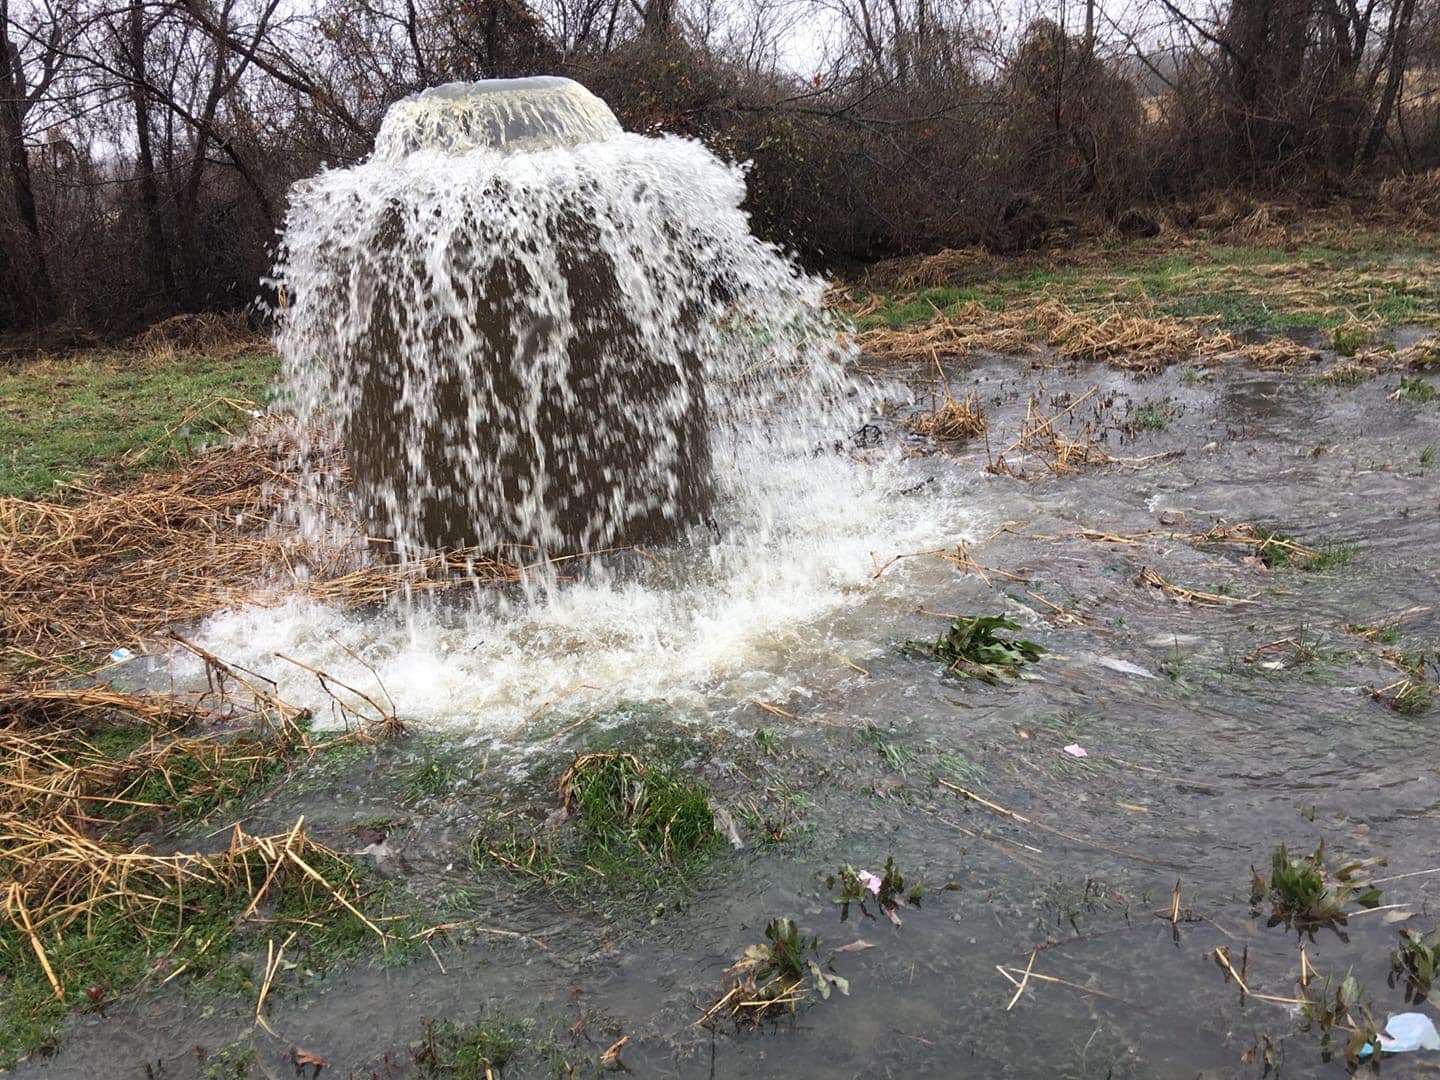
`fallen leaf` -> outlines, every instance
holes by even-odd
[[[319,1071],[330,1064],[327,1060],[314,1053],[299,1047],[293,1047],[291,1051],[292,1064],[298,1069],[309,1067],[314,1069],[314,1075],[318,1076]]]
[[[628,1071],[620,1059],[620,1051],[628,1041],[628,1036],[622,1036],[619,1040],[612,1044],[602,1055],[600,1063],[603,1068],[611,1070],[624,1070]]]
[[[836,954],[859,952],[876,947],[876,944],[861,940],[856,941],[842,946],[834,950]]]

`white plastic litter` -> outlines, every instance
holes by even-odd
[[[1379,1036],[1381,1050],[1387,1053],[1400,1053],[1421,1050],[1440,1050],[1440,1035],[1432,1019],[1424,1014],[1412,1012],[1392,1016],[1387,1019],[1384,1032]]]

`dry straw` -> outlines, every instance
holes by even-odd
[[[293,467],[299,452],[281,424],[270,422],[255,437],[204,453],[164,472],[152,473],[117,491],[76,487],[64,503],[0,498],[0,646],[55,654],[95,645],[132,644],[235,605],[274,606],[295,595],[353,607],[378,603],[402,591],[431,591],[519,580],[518,568],[480,551],[446,551],[404,566],[376,558],[359,525],[353,525],[354,544],[310,543],[279,513],[284,501],[298,494]],[[344,465],[334,453],[310,464],[336,482],[343,480]]]
[[[972,301],[948,312],[936,308],[928,321],[896,328],[880,327],[859,333],[855,341],[868,356],[887,361],[913,361],[933,356],[966,356],[978,352],[1013,353],[1047,351],[1051,356],[1064,361],[1098,362],[1129,371],[1153,373],[1174,362],[1244,357],[1268,368],[1289,368],[1316,358],[1316,351],[1284,337],[1261,343],[1246,343],[1226,333],[1207,331],[1199,321],[1155,314],[1150,309],[1132,310],[1133,305],[1110,304],[1089,312],[1081,311],[1060,300],[1044,296],[1031,303],[1013,304],[997,311]],[[852,317],[861,317],[874,311],[873,299],[869,308],[863,304],[850,310]]]
[[[196,798],[214,803],[251,788],[284,759],[316,749],[298,723],[304,714],[234,668],[212,662],[198,649],[210,675],[208,689],[184,697],[122,692],[97,681],[84,685],[61,684],[41,673],[0,676],[0,865],[7,879],[0,901],[0,912],[27,941],[59,1000],[65,1000],[65,972],[54,969],[47,947],[74,933],[87,934],[97,918],[123,918],[145,937],[180,925],[198,893],[211,888],[248,902],[240,918],[250,917],[286,881],[304,891],[310,917],[321,918],[327,909],[349,912],[384,939],[384,933],[360,911],[360,889],[348,872],[326,878],[314,864],[343,865],[340,855],[308,838],[299,820],[286,834],[252,836],[236,825],[224,849],[163,854],[133,843],[136,832]],[[255,732],[251,738],[208,738],[186,733],[220,721]],[[101,728],[112,734],[129,729],[137,735],[129,751],[102,751],[95,738]],[[393,729],[392,717],[378,716],[340,738],[368,740]]]
[[[937,373],[937,384],[942,392],[937,396],[933,391],[929,411],[916,414],[909,422],[912,430],[921,435],[943,441],[960,442],[985,434],[989,427],[977,389],[971,389],[958,399],[954,397],[939,358],[932,353],[932,357]]]

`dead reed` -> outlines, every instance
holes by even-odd
[[[941,441],[960,442],[985,434],[989,426],[977,389],[971,389],[958,399],[953,396],[948,380],[937,356],[932,355],[937,373],[938,396],[932,389],[930,408],[928,412],[919,413],[910,419],[910,428],[918,434]]]
[[[976,275],[992,265],[992,256],[982,247],[973,246],[959,249],[944,249],[934,254],[903,257],[877,263],[866,277],[866,284],[871,287],[905,291],[949,285]]]
[[[923,322],[871,328],[854,338],[866,354],[882,361],[915,362],[937,352],[944,356],[967,356],[978,352],[1029,353],[1041,359],[1096,362],[1147,374],[1178,361],[1218,362],[1241,357],[1264,369],[1288,371],[1319,358],[1317,349],[1281,336],[1253,343],[1215,328],[1213,319],[1176,317],[1158,312],[1151,300],[1135,297],[1133,275],[1115,270],[1104,251],[1078,251],[1052,265],[1082,265],[1091,268],[1082,296],[1074,296],[1065,285],[1052,285],[1033,295],[992,307],[974,301],[934,312]],[[1169,287],[1201,293],[1220,291],[1236,302],[1276,309],[1315,325],[1329,326],[1333,347],[1367,362],[1380,350],[1367,347],[1386,318],[1375,297],[1427,295],[1425,282],[1438,269],[1431,259],[1403,265],[1339,266],[1297,256],[1295,260],[1247,265],[1241,274],[1217,286],[1215,267],[1201,264],[1173,276]],[[844,292],[833,293],[831,301],[856,320],[873,315],[889,305],[907,306],[923,298],[923,289],[964,280],[971,271],[959,265],[954,279],[937,279],[944,267],[936,262],[909,268],[887,267],[866,277],[865,288],[889,290],[888,299],[875,292],[856,300]],[[1252,244],[1266,233],[1273,209],[1258,206],[1225,226],[1234,241]],[[1402,350],[1402,359],[1424,363],[1436,352],[1434,342]],[[1412,320],[1434,325],[1434,315],[1414,315]]]
[[[1025,478],[1024,467],[1010,460],[1009,454],[1034,457],[1051,473],[1058,476],[1076,472],[1089,465],[1112,463],[1117,460],[1098,447],[1105,435],[1109,404],[1097,397],[1099,387],[1092,387],[1063,408],[1048,413],[1033,395],[1028,401],[1026,413],[1017,438],[998,453],[991,456],[987,468],[991,472]],[[1090,412],[1079,420],[1072,433],[1061,429],[1060,420],[1071,421],[1081,405],[1090,402]]]
[[[358,522],[353,526],[353,544],[321,544],[306,540],[281,511],[287,499],[300,497],[294,469],[300,451],[280,422],[271,421],[254,437],[234,442],[114,490],[77,488],[65,503],[0,498],[0,647],[52,654],[97,646],[130,645],[234,605],[272,606],[294,595],[353,607],[379,603],[401,591],[434,591],[465,585],[516,581],[520,570],[487,552],[449,551],[403,566],[375,557]],[[338,485],[346,469],[336,453],[310,463]]]
[[[147,328],[127,343],[128,350],[135,352],[149,362],[167,362],[182,356],[202,355],[212,359],[224,359],[243,354],[269,351],[271,346],[268,337],[241,313],[189,313],[172,316]]]
[[[1253,604],[1254,600],[1185,588],[1168,581],[1151,568],[1143,567],[1137,575],[1136,584],[1156,588],[1169,597],[1187,605],[1218,606]]]
[[[1141,373],[1153,373],[1174,362],[1244,357],[1266,367],[1292,367],[1315,356],[1315,351],[1285,338],[1260,343],[1244,343],[1226,333],[1207,331],[1199,321],[1155,314],[1150,308],[1112,303],[1082,312],[1065,302],[1043,294],[1034,301],[993,309],[972,301],[948,313],[937,309],[927,322],[897,327],[879,327],[857,334],[856,342],[866,355],[882,360],[909,362],[936,355],[964,356],[983,351],[1009,354],[1045,350],[1062,361],[1096,362]],[[858,306],[848,309],[852,317],[861,317],[875,309]]]
[[[0,677],[0,873],[4,878],[0,917],[25,944],[60,1003],[76,1004],[79,976],[57,957],[75,957],[69,939],[103,933],[112,948],[116,929],[152,954],[179,947],[187,920],[215,916],[215,904],[232,906],[244,922],[285,895],[307,920],[324,920],[328,912],[352,915],[385,941],[386,934],[360,910],[362,892],[348,860],[306,836],[302,819],[284,834],[260,837],[234,825],[225,848],[160,854],[136,838],[171,816],[194,819],[257,787],[295,757],[318,748],[300,724],[306,715],[246,676],[198,650],[210,676],[207,689],[183,697],[123,692],[96,680],[77,685],[73,671],[59,667]],[[366,740],[386,732],[383,722],[356,727],[341,738]]]

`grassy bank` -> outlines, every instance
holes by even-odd
[[[1043,299],[1057,301],[1082,311],[1112,307],[1159,316],[1205,319],[1228,331],[1308,329],[1331,332],[1346,326],[1440,325],[1440,237],[1392,237],[1336,232],[1313,241],[1279,245],[1216,243],[1202,237],[1173,237],[1085,248],[1051,254],[997,259],[978,252],[951,252],[878,264],[856,282],[852,295],[864,312],[856,319],[859,330],[902,326],[957,312],[971,302],[992,310]]]
[[[26,362],[0,370],[0,497],[51,497],[64,485],[101,476],[112,478],[139,473],[221,439],[249,421],[246,411],[267,401],[278,366],[277,358],[261,350],[228,354],[173,355],[162,359],[147,359],[128,352],[103,352]]]

